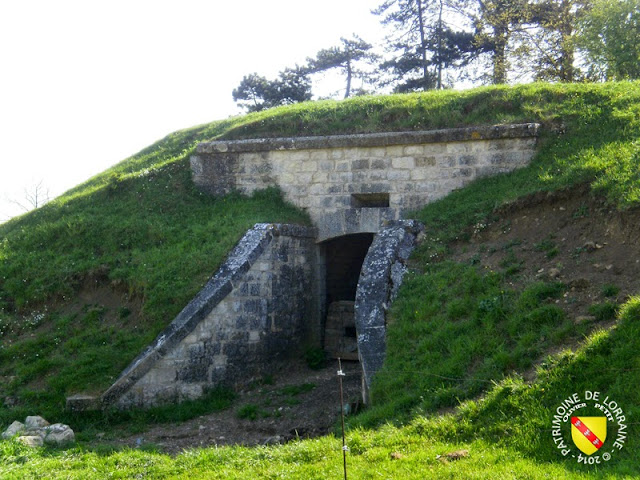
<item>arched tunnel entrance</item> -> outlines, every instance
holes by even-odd
[[[355,300],[358,281],[364,260],[374,237],[374,233],[360,233],[342,236],[326,241],[322,245],[323,256],[325,261],[325,290],[326,294],[324,311],[326,312],[324,340],[324,349],[333,357],[338,357],[349,360],[358,360],[357,345],[354,311]]]

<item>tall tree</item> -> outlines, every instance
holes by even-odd
[[[592,79],[607,80],[640,79],[640,0],[593,0],[592,7],[583,18],[579,25],[580,29],[579,43],[586,53],[589,64],[588,74]]]
[[[475,0],[467,3],[466,13],[471,20],[475,28],[475,41],[478,48],[478,53],[486,53],[490,55],[492,70],[490,78],[492,84],[503,84],[507,82],[510,65],[509,58],[512,36],[519,31],[526,20],[528,11],[526,0]]]
[[[276,106],[306,101],[312,99],[311,84],[306,69],[297,66],[293,68],[287,68],[280,73],[277,79],[271,81],[255,73],[243,77],[238,87],[232,91],[233,100],[241,107],[250,112],[259,111]]]
[[[576,80],[580,72],[575,63],[577,33],[576,26],[588,7],[590,0],[533,0],[526,6],[527,12],[524,18],[525,22],[521,31],[522,39],[521,55],[537,80],[572,82]]]
[[[372,45],[366,42],[356,35],[351,39],[341,38],[341,45],[337,47],[333,47],[319,51],[314,58],[307,58],[309,73],[316,73],[338,68],[345,75],[346,83],[344,98],[348,98],[352,92],[352,82],[354,78],[359,78],[366,79],[369,75],[359,66],[363,63],[370,64],[379,57],[372,52]]]
[[[448,14],[453,8],[452,0],[387,0],[372,12],[382,17],[381,23],[394,27],[394,32],[387,38],[394,56],[382,64],[383,69],[391,72],[397,91],[425,90],[433,88],[443,88],[445,83],[443,76],[444,70],[464,66],[471,57],[475,47],[471,41],[472,37],[470,32],[452,30],[452,26],[447,23]]]

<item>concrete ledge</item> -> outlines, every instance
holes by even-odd
[[[66,398],[66,409],[72,412],[76,412],[95,411],[100,409],[100,398],[89,395],[80,394],[72,396]]]
[[[282,150],[291,150],[366,147],[378,147],[394,145],[423,144],[511,138],[537,137],[540,125],[536,123],[526,123],[524,124],[485,126],[450,129],[444,129],[423,131],[391,132],[364,134],[303,137],[269,138],[228,141],[217,141],[198,144],[195,153],[232,153],[255,152]]]

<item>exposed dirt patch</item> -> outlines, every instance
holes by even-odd
[[[581,186],[570,190],[532,195],[498,209],[488,223],[475,225],[471,241],[452,244],[452,260],[476,264],[491,270],[505,272],[512,286],[517,289],[536,280],[561,282],[568,286],[563,298],[556,301],[576,323],[597,321],[590,306],[596,304],[611,303],[620,304],[631,295],[640,293],[640,209],[619,212],[591,193],[588,186]]]
[[[196,418],[187,422],[154,426],[143,433],[127,436],[109,443],[113,445],[133,447],[152,445],[163,451],[174,454],[189,448],[234,444],[253,445],[284,443],[297,438],[317,437],[331,432],[339,419],[340,405],[337,361],[331,361],[327,367],[321,370],[311,370],[301,361],[295,361],[262,384],[240,392],[231,409]],[[345,374],[343,378],[344,400],[350,410],[356,408],[360,393],[360,367],[358,362],[342,362],[342,369]],[[239,418],[253,412],[256,418]]]

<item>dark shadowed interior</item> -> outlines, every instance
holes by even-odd
[[[361,233],[342,236],[328,241],[324,243],[324,251],[326,262],[326,286],[327,304],[337,301],[354,301],[360,272],[366,255],[374,237],[374,233]]]
[[[363,263],[374,236],[373,232],[347,235],[330,240],[323,244],[323,250],[326,268],[326,316],[324,342],[325,349],[332,357],[354,360],[358,360],[354,311],[354,306],[358,282]]]

